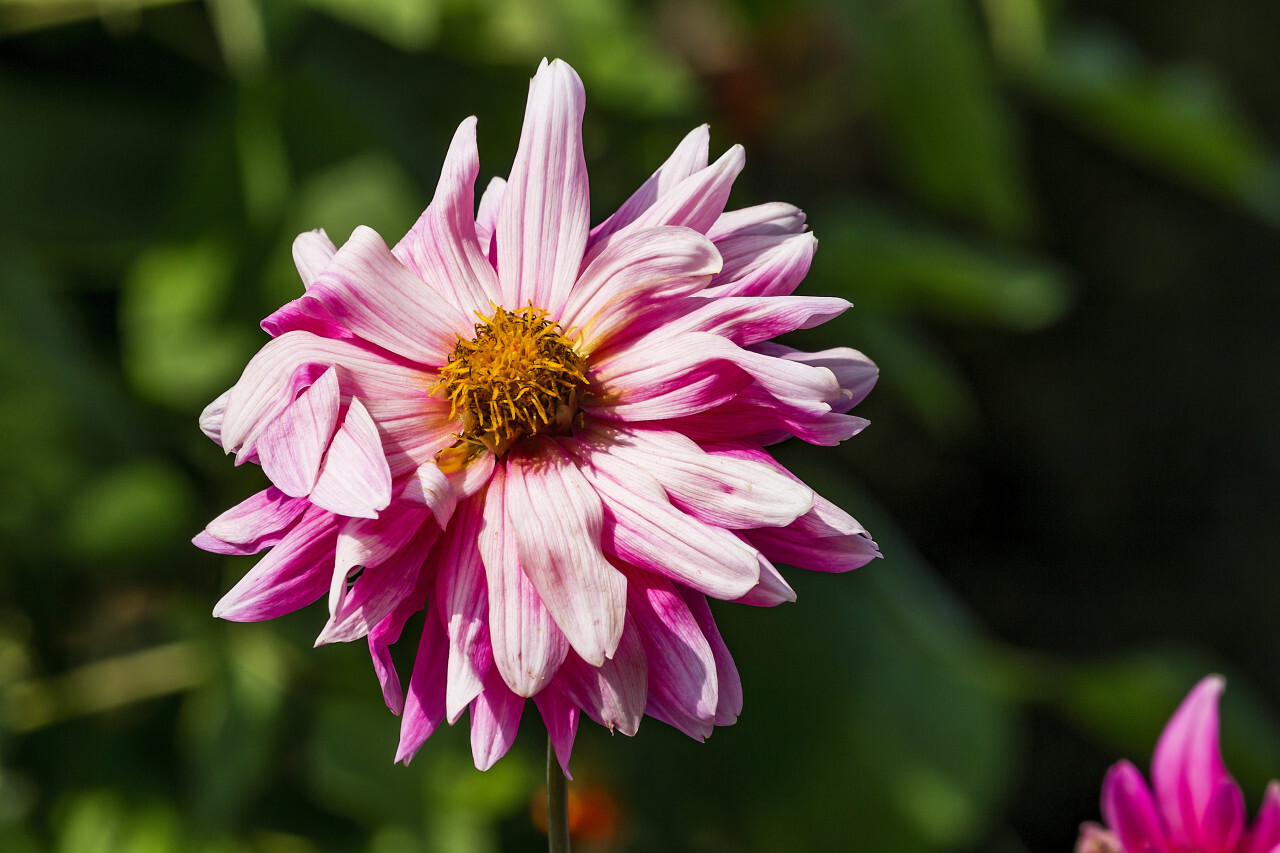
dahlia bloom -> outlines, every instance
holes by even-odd
[[[473,193],[478,167],[474,117],[463,121],[452,140],[433,201],[405,237],[390,250],[374,231],[360,227],[340,249],[320,230],[299,235],[293,252],[306,292],[262,321],[272,339],[252,358],[237,383],[203,412],[202,429],[239,463],[259,463],[273,485],[213,520],[194,542],[211,552],[246,555],[272,548],[218,604],[214,615],[238,621],[268,620],[328,596],[329,617],[316,644],[366,638],[386,702],[403,719],[397,760],[408,761],[444,719],[452,724],[469,708],[474,763],[484,770],[509,750],[528,697],[538,706],[565,774],[580,712],[613,730],[633,735],[645,713],[700,739],[737,718],[743,701],[738,673],[713,620],[707,597],[768,607],[795,597],[771,560],[820,571],[846,571],[879,555],[858,522],[791,476],[762,448],[790,436],[832,446],[866,426],[847,412],[875,384],[876,366],[851,348],[806,353],[768,341],[778,334],[817,325],[849,308],[843,299],[791,295],[808,268],[816,243],[798,209],[779,202],[724,212],[731,184],[745,162],[738,145],[709,165],[707,127],[692,130],[670,157],[613,215],[591,228],[581,129],[586,94],[572,67],[544,60],[532,82],[520,142],[509,179],[491,181],[476,207]],[[403,692],[389,652],[411,615],[426,608],[425,621],[407,691]]]
[[[1243,794],[1223,764],[1218,743],[1218,700],[1226,682],[1216,675],[1203,678],[1191,691],[1168,722],[1156,746],[1150,768],[1155,797],[1139,771],[1128,761],[1117,762],[1108,772],[1103,783],[1101,806],[1108,828],[1089,823],[1082,826],[1076,853],[1275,853],[1280,850],[1280,783],[1270,782],[1255,824],[1247,829]]]

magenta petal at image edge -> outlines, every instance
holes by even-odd
[[[476,119],[463,120],[451,141],[431,205],[394,247],[362,226],[338,249],[321,230],[299,235],[293,253],[306,292],[262,321],[271,339],[250,361],[239,380],[201,414],[202,430],[240,463],[259,463],[273,485],[214,519],[194,542],[221,555],[266,553],[216,606],[214,615],[234,621],[266,621],[326,597],[330,614],[316,644],[366,639],[387,705],[403,718],[397,759],[408,762],[443,720],[453,723],[469,708],[474,763],[485,770],[509,751],[528,698],[534,699],[566,775],[580,712],[612,730],[634,734],[646,713],[700,740],[737,719],[743,705],[740,678],[709,610],[708,597],[767,607],[796,598],[773,561],[826,573],[852,570],[880,555],[864,527],[776,463],[764,447],[791,437],[830,447],[858,433],[867,421],[847,413],[875,385],[877,367],[852,348],[803,353],[770,339],[823,323],[851,307],[844,299],[793,295],[817,247],[800,210],[782,202],[724,211],[745,153],[736,145],[709,164],[709,129],[698,127],[617,211],[592,227],[581,128],[586,92],[570,65],[544,61],[532,81],[519,145],[509,179],[493,178],[476,204]],[[410,617],[425,608],[426,618],[406,691],[389,654]]]
[[[1156,746],[1151,763],[1151,788],[1135,766],[1124,760],[1110,767],[1102,786],[1102,811],[1107,828],[1090,823],[1083,825],[1075,853],[1273,853],[1280,850],[1280,783],[1270,782],[1254,825],[1248,827],[1243,793],[1226,769],[1219,748],[1218,701],[1226,683],[1217,675],[1204,678],[1195,686],[1169,720]]]

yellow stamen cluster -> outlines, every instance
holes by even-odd
[[[520,437],[568,432],[577,414],[579,392],[586,383],[583,358],[577,354],[557,326],[546,319],[546,311],[530,307],[513,312],[494,306],[494,313],[475,325],[475,339],[459,341],[442,371],[439,385],[451,403],[451,417],[461,417],[463,425],[458,444],[443,453],[452,459],[469,456],[484,447],[502,457]]]

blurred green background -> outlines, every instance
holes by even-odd
[[[312,650],[323,604],[266,625],[227,625],[210,618],[211,606],[251,563],[198,552],[188,541],[213,515],[262,486],[259,468],[236,469],[197,430],[196,416],[265,340],[256,321],[300,290],[288,248],[297,231],[323,226],[339,242],[360,222],[395,240],[429,200],[449,137],[462,117],[479,115],[482,181],[509,171],[530,76],[544,54],[572,62],[589,91],[585,135],[596,222],[628,195],[693,125],[711,122],[714,153],[742,141],[749,157],[731,207],[782,199],[804,207],[821,246],[803,292],[845,295],[856,310],[792,342],[808,348],[853,344],[881,364],[882,383],[860,410],[873,426],[838,450],[782,445],[777,455],[871,528],[887,558],[845,577],[788,572],[800,601],[771,611],[723,605],[715,612],[746,684],[743,718],[700,745],[649,719],[632,740],[583,724],[574,757],[581,851],[1069,851],[1080,820],[1095,819],[1101,774],[1120,756],[1144,766],[1165,718],[1199,675],[1225,672],[1224,750],[1253,807],[1280,764],[1280,685],[1276,657],[1280,570],[1280,295],[1280,23],[1271,0],[493,0],[0,0],[0,851],[278,853],[536,850],[543,740],[533,713],[510,756],[484,775],[471,768],[465,724],[435,734],[409,769],[391,764],[399,723],[383,707],[363,643]]]

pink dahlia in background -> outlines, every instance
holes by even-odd
[[[260,463],[273,485],[215,519],[194,541],[223,555],[268,552],[215,608],[215,616],[244,621],[271,619],[328,595],[329,618],[316,644],[366,637],[388,706],[403,717],[398,760],[408,761],[443,719],[453,723],[469,708],[474,762],[484,770],[509,750],[528,697],[534,699],[565,772],[580,713],[630,735],[646,713],[700,739],[735,720],[743,702],[738,674],[712,618],[707,597],[766,606],[795,599],[771,560],[820,571],[848,571],[879,555],[863,527],[776,464],[763,447],[791,436],[830,446],[859,432],[866,421],[845,413],[873,387],[877,368],[847,347],[809,354],[769,341],[779,334],[818,325],[850,307],[843,299],[791,295],[808,268],[816,244],[799,210],[781,202],[724,212],[731,185],[745,160],[737,145],[709,166],[707,127],[697,128],[616,213],[591,228],[581,129],[586,94],[571,66],[545,61],[532,81],[519,149],[508,181],[492,180],[476,208],[473,188],[478,169],[474,117],[463,121],[452,140],[432,204],[394,248],[363,226],[339,249],[320,230],[300,235],[293,248],[306,293],[263,321],[271,339],[249,363],[239,381],[202,414],[202,429],[240,462]],[[388,653],[411,614],[428,610],[406,694]]]
[[[1226,683],[1221,676],[1204,677],[1189,693],[1167,724],[1156,746],[1150,768],[1155,797],[1139,771],[1126,760],[1113,765],[1104,779],[1101,806],[1108,828],[1085,823],[1076,847],[1077,853],[1275,853],[1280,850],[1280,783],[1270,782],[1255,824],[1248,829],[1243,794],[1223,764],[1218,743],[1218,700]]]

